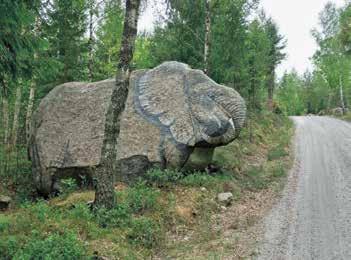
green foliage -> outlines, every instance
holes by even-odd
[[[250,99],[249,100],[249,104],[251,109],[260,109],[265,97],[263,91],[265,88],[265,79],[267,72],[268,74],[267,66],[269,59],[269,55],[270,41],[268,37],[264,27],[261,21],[256,19],[249,24],[249,25],[246,43],[247,45],[247,56],[249,79],[250,86],[247,90],[247,95]]]
[[[217,148],[215,153],[214,158],[218,165],[221,165],[224,171],[233,172],[234,183],[242,189],[247,189],[255,191],[264,189],[276,185],[280,180],[286,176],[286,170],[291,166],[286,163],[289,154],[288,150],[293,132],[293,125],[289,118],[283,115],[260,113],[248,119],[247,125],[251,126],[242,130],[240,138],[235,142],[225,147]],[[263,156],[262,152],[262,147],[266,148]]]
[[[285,73],[278,86],[278,89],[276,93],[276,98],[279,108],[287,115],[301,115],[305,113],[306,109],[306,102],[303,96],[307,90],[303,81],[295,71],[290,72],[292,73]]]
[[[283,51],[285,44],[283,37],[279,33],[278,28],[272,19],[262,15],[252,21],[249,17],[257,6],[257,1],[246,0],[220,1],[212,1],[210,6],[211,22],[209,69],[209,76],[219,83],[223,83],[238,90],[240,94],[247,98],[250,108],[257,109],[262,109],[262,104],[265,103],[266,95],[264,91],[267,87],[267,84],[274,85],[274,72],[276,67],[285,57]],[[203,69],[205,28],[204,20],[205,16],[204,0],[198,1],[170,1],[168,18],[165,22],[165,26],[156,27],[154,34],[148,37],[149,49],[144,51],[145,55],[149,55],[146,66],[155,66],[164,61],[175,60],[189,64],[194,68]]]
[[[0,232],[2,232],[9,228],[10,226],[10,220],[7,216],[3,215],[0,215]]]
[[[32,236],[27,240],[25,246],[21,249],[17,251],[13,258],[14,259],[78,259],[82,259],[85,255],[85,249],[81,242],[80,242],[75,234],[67,230],[64,234],[51,234],[43,240],[42,236],[37,232],[33,232]]]
[[[96,213],[96,220],[97,222],[101,227],[108,228],[124,227],[128,226],[131,220],[131,209],[125,204],[117,204],[113,209],[109,210],[108,210],[104,208],[100,208]]]
[[[24,75],[30,73],[27,66],[30,62],[27,53],[32,51],[36,43],[37,39],[34,38],[30,31],[30,27],[34,20],[37,7],[37,1],[31,1],[33,2],[23,0],[17,1],[3,0],[0,4],[1,15],[0,18],[0,26],[2,29],[0,35],[0,87],[3,91],[3,93],[6,97],[7,87],[6,81],[15,79],[20,74]]]
[[[87,6],[85,0],[54,0],[52,6],[46,10],[48,19],[44,27],[49,37],[50,50],[49,54],[56,57],[63,65],[62,71],[60,71],[59,79],[61,83],[75,80],[84,79],[86,71],[82,70],[81,68],[87,67],[86,59],[84,59],[84,52],[87,53],[87,47],[84,41],[84,35],[86,31],[86,14]]]
[[[157,200],[160,194],[159,191],[153,188],[146,185],[146,182],[139,182],[129,189],[126,195],[126,203],[133,213],[141,213],[146,211],[155,209],[157,205]]]
[[[123,1],[115,0],[98,1],[90,0],[16,1],[4,0],[0,4],[3,14],[0,18],[0,27],[4,29],[0,37],[0,71],[1,99],[9,102],[9,119],[13,119],[15,89],[21,85],[23,93],[17,144],[10,152],[2,145],[0,151],[0,166],[1,190],[16,194],[16,202],[23,206],[0,216],[0,258],[11,259],[88,259],[92,250],[122,259],[150,258],[151,252],[160,245],[165,229],[171,230],[177,222],[174,207],[184,199],[195,209],[201,211],[196,220],[206,217],[217,209],[214,201],[215,193],[227,189],[237,192],[239,198],[241,189],[259,190],[267,187],[285,175],[285,165],[278,163],[285,158],[284,149],[290,136],[285,118],[272,115],[255,118],[254,112],[252,118],[260,123],[251,134],[246,128],[241,138],[231,146],[218,149],[215,159],[222,167],[222,172],[212,175],[199,172],[191,173],[154,169],[147,174],[146,180],[117,192],[118,203],[112,210],[100,209],[93,213],[84,200],[68,202],[78,186],[73,179],[61,180],[62,196],[48,201],[24,202],[32,198],[33,189],[29,183],[33,183],[27,154],[24,122],[30,87],[34,86],[36,91],[35,106],[55,85],[68,81],[89,81],[88,65],[92,57],[94,70],[93,81],[115,76],[123,26],[124,12]],[[248,99],[250,111],[262,110],[266,97],[267,80],[283,57],[283,41],[277,27],[271,19],[251,16],[259,1],[251,0],[211,1],[211,19],[210,76],[218,82],[235,88]],[[156,26],[154,33],[138,35],[132,69],[151,68],[166,60],[178,60],[189,64],[194,68],[203,69],[205,22],[204,0],[171,1],[166,20]],[[256,166],[243,169],[247,159],[254,155],[262,143],[269,149],[267,166]],[[296,112],[287,110],[296,103],[289,103],[294,91],[285,95],[279,91],[277,95],[286,114]],[[87,33],[90,11],[94,17],[93,36],[97,38],[90,41]],[[317,80],[310,85],[316,87],[323,81],[322,73],[316,74]],[[335,64],[335,57],[321,64]],[[0,136],[2,140],[4,131],[1,123]],[[267,138],[274,136],[274,140],[264,143]],[[204,193],[199,187],[206,187],[208,192]],[[250,139],[258,145],[252,147]],[[284,90],[293,89],[289,84]],[[181,225],[186,225],[187,220],[183,220]],[[17,76],[18,81],[10,80]],[[336,77],[329,76],[334,82]],[[335,66],[332,74],[338,70]]]
[[[161,228],[159,224],[153,220],[146,217],[140,217],[135,219],[134,219],[132,223],[131,224],[131,228],[127,235],[130,242],[134,244],[138,244],[144,247],[151,249],[160,244],[161,234]]]
[[[287,151],[286,151],[284,146],[280,145],[279,145],[275,147],[274,147],[270,150],[269,151],[267,157],[269,161],[277,160],[278,159],[282,157],[284,157],[288,155]]]
[[[268,38],[270,43],[268,51],[269,52],[268,57],[269,63],[272,68],[274,68],[278,65],[285,59],[286,55],[283,51],[284,50],[286,46],[286,42],[284,40],[284,36],[280,35],[278,26],[274,21],[272,18],[265,18],[263,13],[264,27]]]
[[[209,175],[206,173],[198,172],[187,175],[182,179],[181,179],[179,183],[185,186],[196,187],[214,187],[219,183],[223,183],[226,181],[231,180],[232,177],[229,175],[219,173],[214,176]]]
[[[9,236],[5,238],[7,239],[0,239],[0,257],[3,259],[12,259],[19,247],[19,243],[16,237],[14,236]]]
[[[344,7],[338,8],[332,3],[328,3],[320,14],[320,30],[314,29],[313,35],[318,45],[318,49],[313,56],[313,61],[315,68],[312,73],[307,72],[302,76],[297,75],[294,71],[284,76],[279,85],[277,96],[279,104],[287,115],[300,115],[306,113],[312,113],[316,114],[322,112],[327,113],[334,108],[343,106],[346,108],[351,101],[351,80],[349,71],[351,70],[350,49],[349,41],[350,35],[349,23],[350,13],[350,5],[348,2]]]
[[[95,219],[100,226],[105,228],[118,227],[126,227],[130,225],[132,217],[132,214],[144,214],[148,212],[152,212],[158,210],[159,205],[158,200],[160,196],[159,190],[147,185],[146,182],[140,181],[131,187],[125,190],[118,192],[117,195],[118,204],[114,208],[110,210],[103,208],[99,209],[96,213]]]
[[[69,216],[74,219],[81,221],[89,221],[93,220],[93,215],[90,208],[85,204],[81,203],[77,204],[76,204],[73,209],[69,211]],[[97,216],[99,215],[98,213]]]
[[[190,65],[195,68],[203,68],[203,59],[204,25],[204,0],[196,1],[186,0],[184,1],[170,1],[169,19],[168,19],[165,27],[157,27],[155,30],[154,35],[151,39],[150,52],[150,57],[153,61],[153,65],[156,65],[164,61],[173,60],[181,61]],[[181,48],[178,46],[184,46]]]
[[[38,221],[44,223],[49,216],[51,209],[48,205],[44,200],[39,200],[37,203],[33,204],[29,202],[22,205],[22,207],[28,210],[28,214],[30,215]]]
[[[292,125],[288,118],[282,115],[276,115],[269,113],[262,113],[253,118],[253,137],[250,143],[248,128],[244,129],[240,138],[228,146],[217,148],[215,154],[216,163],[222,167],[221,172],[211,175],[199,172],[191,173],[181,173],[177,171],[154,169],[149,171],[146,177],[146,181],[140,181],[136,184],[128,187],[124,186],[117,193],[117,203],[113,209],[109,210],[102,209],[93,212],[86,203],[94,192],[86,191],[76,192],[67,196],[60,196],[49,201],[41,200],[23,203],[21,207],[0,216],[0,258],[11,259],[66,259],[88,259],[92,256],[94,251],[98,251],[99,255],[107,257],[125,259],[150,258],[154,251],[164,250],[167,245],[163,243],[165,232],[182,231],[189,228],[192,232],[198,232],[202,244],[213,237],[209,227],[209,218],[218,211],[218,204],[213,200],[218,192],[229,191],[233,192],[236,200],[240,200],[242,193],[247,190],[258,191],[279,184],[286,175],[287,164],[284,162],[288,156],[281,154],[290,142]],[[197,215],[190,219],[177,215],[176,206],[182,206]],[[257,152],[262,152],[262,148],[266,152],[262,161],[256,161]],[[199,188],[206,187],[206,192]],[[255,161],[251,162],[254,154]],[[187,240],[187,247],[191,248]],[[183,244],[179,248],[184,249]]]
[[[71,178],[66,178],[68,179],[64,179],[60,180],[60,193],[64,194],[62,195],[67,195],[78,189],[78,186],[75,179]]]
[[[263,168],[261,167],[253,167],[247,171],[247,174],[246,174],[244,179],[242,180],[246,188],[253,190],[259,190],[264,189],[268,187],[268,183],[266,178],[265,177],[265,173]]]
[[[105,2],[104,15],[103,13],[104,19],[100,19],[99,25],[96,32],[97,38],[96,47],[96,51],[94,57],[94,72],[95,80],[101,80],[115,76],[117,66],[119,49],[120,49],[122,31],[123,29],[123,24],[124,16],[123,11],[120,5],[120,1],[110,0]]]
[[[351,123],[351,112],[349,112],[343,116],[342,119],[347,120],[345,121],[350,121]]]
[[[168,186],[174,185],[176,183],[182,178],[184,177],[184,173],[177,171],[168,169],[162,170],[158,168],[153,168],[146,173],[145,178],[148,182],[149,183],[155,185],[159,187]]]
[[[148,183],[152,185],[156,185],[157,187],[166,188],[170,188],[174,186],[179,185],[190,187],[210,187],[214,188],[224,183],[224,182],[232,180],[231,174],[227,173],[219,172],[214,175],[210,175],[205,172],[184,172],[166,169],[162,170],[155,168],[148,171],[145,177]]]
[[[68,259],[81,258],[85,256],[85,249],[82,243],[75,234],[74,230],[67,229],[65,225],[59,226],[47,224],[52,223],[59,222],[61,218],[60,213],[49,206],[47,202],[41,201],[34,203],[27,203],[23,204],[20,213],[16,213],[10,216],[0,216],[0,235],[2,239],[0,239],[0,259]]]

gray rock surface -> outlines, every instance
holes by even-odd
[[[331,110],[331,114],[337,116],[342,116],[344,113],[343,108],[339,107],[338,107],[336,108],[335,108]]]
[[[228,206],[229,205],[232,203],[233,198],[233,194],[231,192],[228,192],[224,193],[219,193],[217,196],[217,198],[218,202],[222,203]]]
[[[10,204],[12,200],[10,197],[2,195],[0,195],[0,210],[4,210],[8,209]]]
[[[246,110],[245,103],[239,94],[233,89],[217,84],[201,71],[192,69],[186,64],[175,62],[166,62],[151,70],[144,70],[133,72],[130,81],[130,88],[125,110],[121,119],[121,130],[118,142],[117,165],[123,172],[122,180],[129,180],[141,175],[152,166],[180,168],[204,168],[210,161],[215,147],[228,144],[237,137],[244,123]],[[53,190],[55,180],[67,176],[91,175],[91,169],[99,164],[104,131],[105,114],[115,80],[106,80],[101,82],[89,83],[70,82],[56,87],[42,100],[33,120],[30,147],[29,151],[32,162],[36,185],[42,192],[47,194]]]

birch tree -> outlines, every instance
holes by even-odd
[[[204,71],[207,75],[209,72],[209,66],[210,48],[210,43],[211,25],[211,12],[210,8],[211,0],[205,0],[205,34],[204,53]]]
[[[25,127],[26,135],[26,142],[28,145],[29,139],[31,126],[31,122],[33,111],[34,102],[35,94],[35,85],[36,83],[34,79],[32,79],[30,86],[29,96],[28,103],[26,111]]]
[[[16,90],[15,104],[14,109],[13,120],[11,136],[11,146],[13,150],[16,145],[17,141],[18,130],[19,122],[19,117],[21,104],[22,90],[21,85],[19,85]]]
[[[115,172],[117,139],[120,131],[120,117],[125,107],[125,103],[128,95],[129,80],[130,74],[130,64],[133,58],[139,16],[140,0],[126,0],[126,7],[124,24],[122,37],[122,41],[119,54],[119,60],[117,70],[115,87],[113,89],[108,110],[106,114],[104,138],[101,154],[101,160],[100,165],[95,169],[96,187],[94,206],[96,208],[104,207],[108,209],[112,208],[115,204],[114,185],[114,176]]]

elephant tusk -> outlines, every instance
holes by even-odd
[[[234,123],[232,117],[231,119],[230,117],[229,122],[233,129],[234,127],[235,129]]]

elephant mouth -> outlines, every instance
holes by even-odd
[[[214,105],[213,116],[204,126],[202,130],[202,140],[195,145],[202,147],[211,147],[222,146],[226,145],[236,139],[239,135],[244,124],[246,116],[246,108],[245,101],[238,95],[230,96],[231,92],[227,95],[222,93],[220,94],[218,93],[214,94],[213,92],[207,97],[212,101]]]
[[[200,131],[201,134],[199,140],[195,145],[195,147],[204,147],[211,148],[226,145],[232,141],[237,137],[239,131],[236,128],[233,120],[234,119],[230,118],[225,120],[212,120],[200,125],[203,127]]]
[[[211,121],[208,123],[206,125],[203,130],[206,135],[210,137],[214,138],[222,136],[232,127],[235,127],[229,121],[223,122],[223,120],[219,122]],[[229,120],[232,122],[232,119]]]

